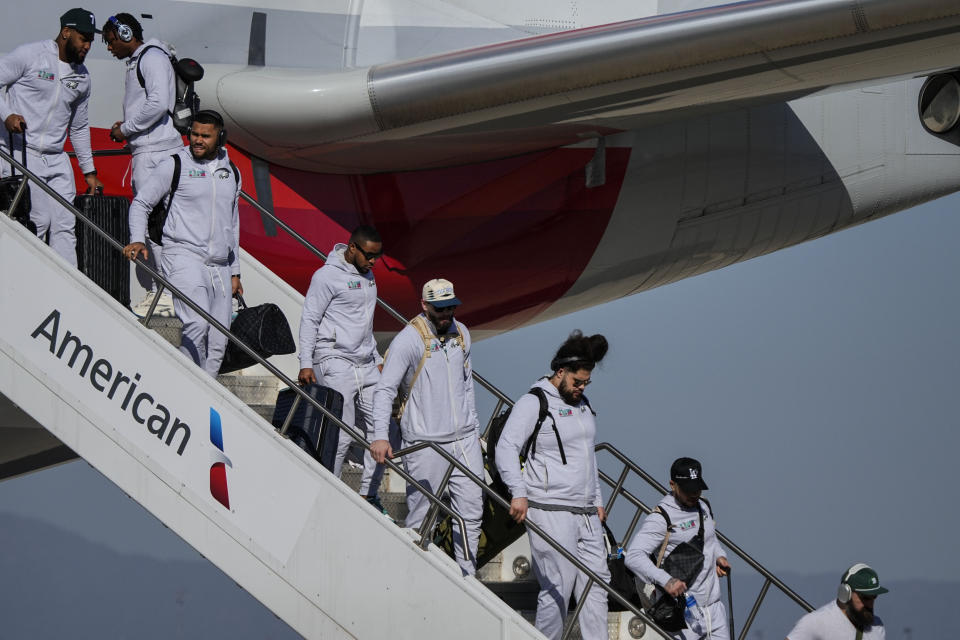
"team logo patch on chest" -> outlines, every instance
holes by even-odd
[[[191,169],[188,173],[188,177],[193,178],[206,178],[207,174],[205,170],[201,169]]]
[[[220,167],[213,173],[218,179],[223,180],[228,179],[230,175],[230,171],[225,168]]]
[[[55,74],[42,70],[38,72],[37,77],[43,80],[51,81],[55,80]]]
[[[677,525],[680,530],[684,531],[695,528],[697,522],[694,518],[688,521],[682,522]]]
[[[357,290],[361,289],[361,281],[357,280],[355,281],[348,281],[347,286],[349,291],[350,290]]]
[[[573,410],[569,408],[562,408],[558,410],[559,417],[567,417],[573,415]]]
[[[63,83],[68,89],[75,90],[79,87],[79,82],[70,80],[71,81],[63,81]]]
[[[439,342],[435,341],[431,343],[429,350],[431,353],[435,353],[440,351],[441,350],[441,346]]]

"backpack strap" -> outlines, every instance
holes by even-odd
[[[426,318],[421,314],[410,320],[408,324],[414,327],[420,336],[424,344],[424,350],[422,356],[407,388],[406,397],[401,401],[397,415],[398,421],[402,416],[405,409],[406,403],[421,372],[426,361],[431,355],[430,347],[434,337],[430,329]],[[460,325],[454,319],[454,326],[456,327],[459,340],[459,345],[461,349],[465,354],[465,347],[464,340]],[[234,166],[235,176],[239,182],[239,176]]]
[[[705,504],[706,504],[710,518],[715,520],[715,517],[712,511],[712,507],[709,501],[705,498],[701,497],[700,500],[701,501]]]
[[[665,520],[667,526],[665,536],[658,552],[655,564],[659,569],[661,566],[673,527],[669,516],[659,505],[652,513],[659,513]]]
[[[235,184],[239,187],[240,178],[240,174],[238,169],[234,162],[230,159],[229,163],[234,175],[235,180]]]
[[[144,55],[151,49],[158,49],[163,52],[162,48],[156,45],[147,45],[143,50],[138,57],[136,67],[136,71],[138,82],[141,88],[145,88],[145,80],[141,71],[140,66],[141,61]]]
[[[567,463],[563,446],[557,426],[556,421],[553,416],[549,411],[546,395],[542,389],[538,387],[533,387],[527,392],[537,397],[540,403],[540,410],[537,422],[532,434],[527,440],[521,452],[521,459],[524,461],[535,456],[537,436],[544,421],[549,416],[552,422],[561,458],[563,464],[566,465]]]
[[[172,154],[174,165],[174,170],[172,176],[169,194],[164,216],[164,225],[165,223],[166,215],[168,215],[174,194],[178,188],[181,171],[181,159],[179,154]]]

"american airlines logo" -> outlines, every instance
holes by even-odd
[[[226,508],[230,509],[229,500],[226,467],[232,467],[232,463],[224,452],[224,446],[220,415],[216,410],[210,407],[210,439],[215,448],[211,450],[210,483],[210,493],[216,500]]]

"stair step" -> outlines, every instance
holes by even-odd
[[[155,331],[163,338],[175,347],[179,348],[181,344],[181,337],[182,323],[178,318],[154,317],[150,319],[149,328]],[[142,325],[144,320],[140,319]]]

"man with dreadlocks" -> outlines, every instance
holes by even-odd
[[[530,520],[608,583],[610,578],[601,522],[605,517],[594,450],[596,429],[595,414],[583,392],[590,383],[593,368],[606,354],[609,345],[603,335],[584,336],[578,329],[561,345],[550,364],[551,375],[542,378],[515,403],[498,442],[495,457],[499,471],[512,496],[510,515],[518,522]],[[540,585],[535,625],[546,637],[555,640],[561,637],[569,600],[575,586],[578,599],[586,586],[587,576],[537,535],[528,530],[534,572]],[[580,617],[581,634],[585,640],[607,639],[607,595],[601,587],[593,584]],[[546,398],[548,415],[534,434],[540,413],[539,395]],[[527,450],[526,463],[521,468],[520,453]]]

